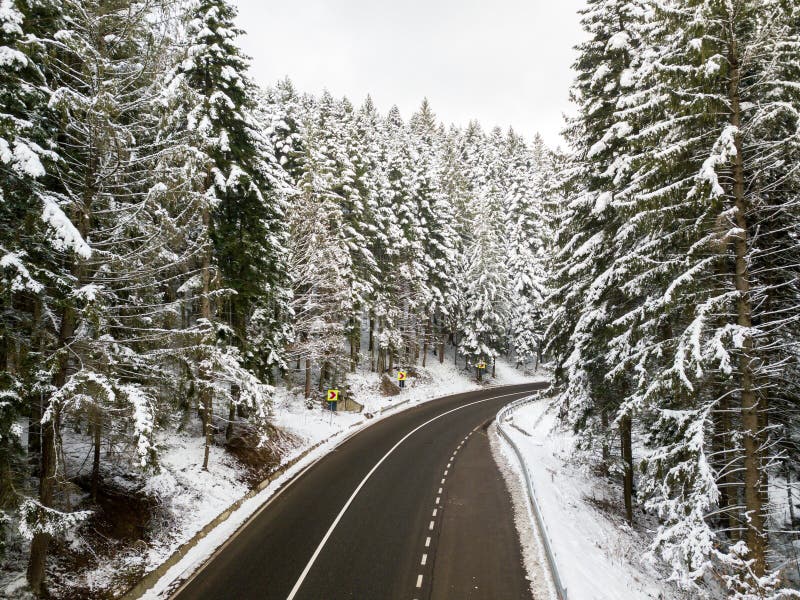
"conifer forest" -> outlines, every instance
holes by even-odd
[[[561,148],[550,147],[538,134],[442,121],[422,90],[416,113],[298,89],[288,77],[264,88],[251,79],[232,0],[0,0],[0,597],[119,598],[142,575],[149,547],[172,526],[165,511],[172,447],[181,446],[201,473],[241,455],[276,462],[299,442],[283,428],[291,398],[310,414],[322,413],[327,388],[357,400],[361,381],[391,388],[398,368],[415,375],[445,365],[480,385],[492,380],[502,362],[515,372],[546,373],[551,387],[538,395],[576,440],[582,465],[612,488],[618,529],[643,535],[648,556],[677,598],[800,599],[800,3],[795,0],[588,0],[579,17],[583,29]],[[160,515],[137,534],[121,535],[135,511]],[[83,574],[110,563],[118,577],[98,584]]]

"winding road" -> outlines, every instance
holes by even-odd
[[[508,491],[490,453],[486,428],[502,406],[547,385],[542,383],[490,388],[441,398],[383,419],[349,439],[286,486],[172,596],[181,600],[237,599],[282,600],[406,600],[441,599],[500,600],[531,599],[530,587],[525,575]]]

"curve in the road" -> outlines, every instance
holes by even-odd
[[[266,509],[258,514],[197,573],[174,594],[177,599],[247,598],[300,600],[306,598],[333,600],[338,598],[419,600],[432,597],[433,589],[465,589],[459,597],[486,598],[490,588],[495,598],[530,598],[521,561],[510,509],[504,510],[502,494],[507,494],[493,464],[473,462],[471,469],[455,473],[455,450],[463,447],[466,437],[493,416],[502,405],[542,387],[543,383],[487,389],[438,399],[384,419],[354,436],[292,481]],[[478,539],[459,556],[437,553],[439,537],[461,532],[445,544],[452,549],[454,540],[472,532],[506,548],[499,552]],[[475,491],[493,489],[474,504],[486,511],[506,512],[500,515],[461,510],[463,503],[469,503],[471,474],[480,474]],[[443,482],[458,473],[460,481],[459,504],[445,500],[449,491]],[[502,540],[485,526],[494,520],[503,521]],[[460,513],[471,514],[471,522],[459,522]],[[489,586],[473,585],[478,580],[492,582]],[[475,457],[488,456],[488,452],[471,452]],[[468,574],[459,564],[472,565]]]

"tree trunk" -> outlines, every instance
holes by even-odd
[[[620,418],[620,426],[621,448],[624,472],[623,477],[623,488],[626,520],[630,526],[633,522],[633,468],[631,424],[631,420],[630,416],[626,415]]]
[[[748,250],[748,203],[745,197],[744,164],[741,133],[735,133],[734,142],[737,151],[733,159],[733,193],[736,211],[734,216],[739,230],[733,241],[735,261],[734,285],[739,294],[736,304],[738,324],[745,332],[742,342],[739,368],[744,454],[744,494],[745,508],[748,515],[745,539],[754,562],[753,569],[755,577],[762,577],[767,569],[766,555],[768,546],[767,534],[765,530],[764,509],[766,502],[766,492],[762,485],[764,472],[759,411],[766,411],[766,405],[759,406],[759,400],[756,395],[753,371],[754,354],[753,339],[750,330],[752,326],[752,310],[750,294],[750,276],[747,256]],[[741,76],[737,44],[735,40],[731,40],[729,49],[731,124],[741,130],[741,110],[739,92]],[[762,403],[766,403],[766,398],[762,398]]]
[[[493,359],[492,378],[496,378],[496,359]]]
[[[95,406],[91,410],[90,414],[91,422],[91,427],[93,438],[93,458],[91,478],[91,492],[92,500],[96,502],[99,489],[100,477],[100,464],[101,446],[102,426],[101,421],[102,417],[99,408]]]
[[[351,332],[349,337],[350,349],[350,371],[355,374],[358,364],[358,356],[360,352],[361,344],[361,320],[360,316],[353,315],[351,318]]]
[[[202,389],[200,396],[202,404],[202,417],[205,441],[204,448],[204,456],[202,468],[207,471],[209,459],[210,446],[213,441],[212,426],[212,417],[213,413],[212,404],[213,400],[211,386],[211,374],[207,372],[201,373]],[[201,269],[202,289],[202,295],[200,301],[200,317],[206,319],[210,325],[212,314],[210,294],[211,290],[211,244],[210,239],[203,253]],[[205,231],[210,231],[211,221],[209,207],[203,207],[202,218]],[[212,342],[207,339],[206,344],[210,346]]]
[[[29,409],[28,459],[31,466],[33,476],[39,476],[40,472],[41,430],[41,421],[43,413],[43,393],[34,391],[30,394],[28,403]],[[37,299],[34,304],[34,333],[32,346],[37,350],[39,357],[44,356],[45,348],[45,339],[43,334],[42,313],[42,303]]]
[[[10,440],[7,436],[3,436],[0,440],[0,511],[10,505],[10,502],[14,495],[12,483],[11,470],[11,447]],[[6,336],[0,336],[0,382],[4,378],[3,374],[10,375],[8,363],[8,342]],[[4,530],[0,527],[0,548],[4,540]]]
[[[229,409],[229,413],[228,422],[226,428],[226,442],[230,442],[233,436],[236,413],[236,409],[240,396],[240,387],[235,384],[231,386],[231,399]]]
[[[306,358],[305,365],[305,388],[304,393],[306,400],[311,396],[312,374],[312,363],[310,358]]]
[[[376,369],[375,356],[374,332],[375,324],[374,318],[370,317],[369,341],[369,345],[368,350],[370,354],[370,368],[371,372],[375,372]]]
[[[790,522],[790,529],[794,530],[796,518],[795,513],[795,509],[792,488],[791,469],[789,460],[784,460],[784,467],[787,489],[787,498],[789,510]]]
[[[423,369],[426,365],[429,344],[429,340],[431,332],[431,321],[432,320],[428,319],[426,326],[425,336],[423,341],[422,362]]]
[[[328,364],[328,360],[323,361],[321,366],[320,371],[318,382],[318,391],[322,392],[324,388],[324,382],[327,378]]]
[[[608,475],[608,470],[610,458],[610,451],[608,443],[608,438],[607,436],[609,423],[608,422],[608,413],[607,409],[604,405],[600,412],[601,421],[601,425],[603,432],[602,453],[603,469],[605,474]]]
[[[212,406],[212,392],[209,386],[205,386],[201,396],[203,405],[202,407],[205,443],[204,446],[204,458],[202,468],[208,470],[209,457],[210,453],[210,447],[213,442],[212,415],[213,415]]]
[[[57,429],[60,425],[60,413],[58,407],[53,406],[48,423],[42,424],[41,453],[39,493],[39,503],[45,507],[52,507],[56,481],[57,453],[56,447]],[[43,596],[46,561],[51,536],[45,532],[39,532],[34,535],[31,543],[29,561],[27,569],[27,579],[31,589],[35,595]],[[72,307],[68,306],[63,310],[58,344],[59,352],[57,369],[53,377],[54,388],[60,390],[66,382],[69,362],[67,353],[64,349],[74,333],[75,317]]]

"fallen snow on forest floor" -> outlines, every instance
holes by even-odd
[[[647,542],[643,534],[627,526],[619,508],[618,491],[605,480],[592,474],[588,464],[575,449],[575,436],[556,427],[556,416],[547,410],[547,400],[542,400],[521,407],[510,416],[506,430],[520,449],[526,459],[543,518],[547,526],[559,573],[569,598],[584,600],[619,600],[625,598],[648,599],[675,599],[685,597],[663,578],[646,558]],[[513,466],[522,485],[517,490],[525,489],[523,475],[515,455],[509,445],[504,441],[502,447],[509,463]],[[532,515],[523,527],[536,528]],[[520,531],[524,540],[527,532]]]
[[[417,376],[409,378],[408,386],[397,396],[383,397],[379,390],[380,378],[378,374],[361,372],[348,375],[347,385],[353,399],[364,406],[362,413],[342,412],[330,413],[316,404],[310,410],[301,394],[281,388],[276,389],[272,424],[299,440],[299,444],[281,457],[283,465],[318,443],[322,443],[256,496],[247,501],[224,522],[213,530],[194,547],[150,589],[144,598],[159,598],[192,573],[282,486],[284,482],[334,448],[349,435],[394,412],[394,408],[405,409],[439,397],[487,387],[545,380],[547,374],[527,375],[502,361],[497,362],[497,378],[489,378],[482,384],[476,383],[468,372],[453,365],[452,358],[441,363],[434,359],[424,369],[418,368]],[[202,437],[175,436],[173,443],[165,450],[162,474],[149,484],[167,506],[173,522],[167,533],[150,545],[145,570],[149,572],[163,562],[179,547],[247,492],[233,460],[223,458],[221,449],[215,448],[207,473],[200,468],[203,450]],[[94,577],[102,578],[102,573],[95,573]]]

